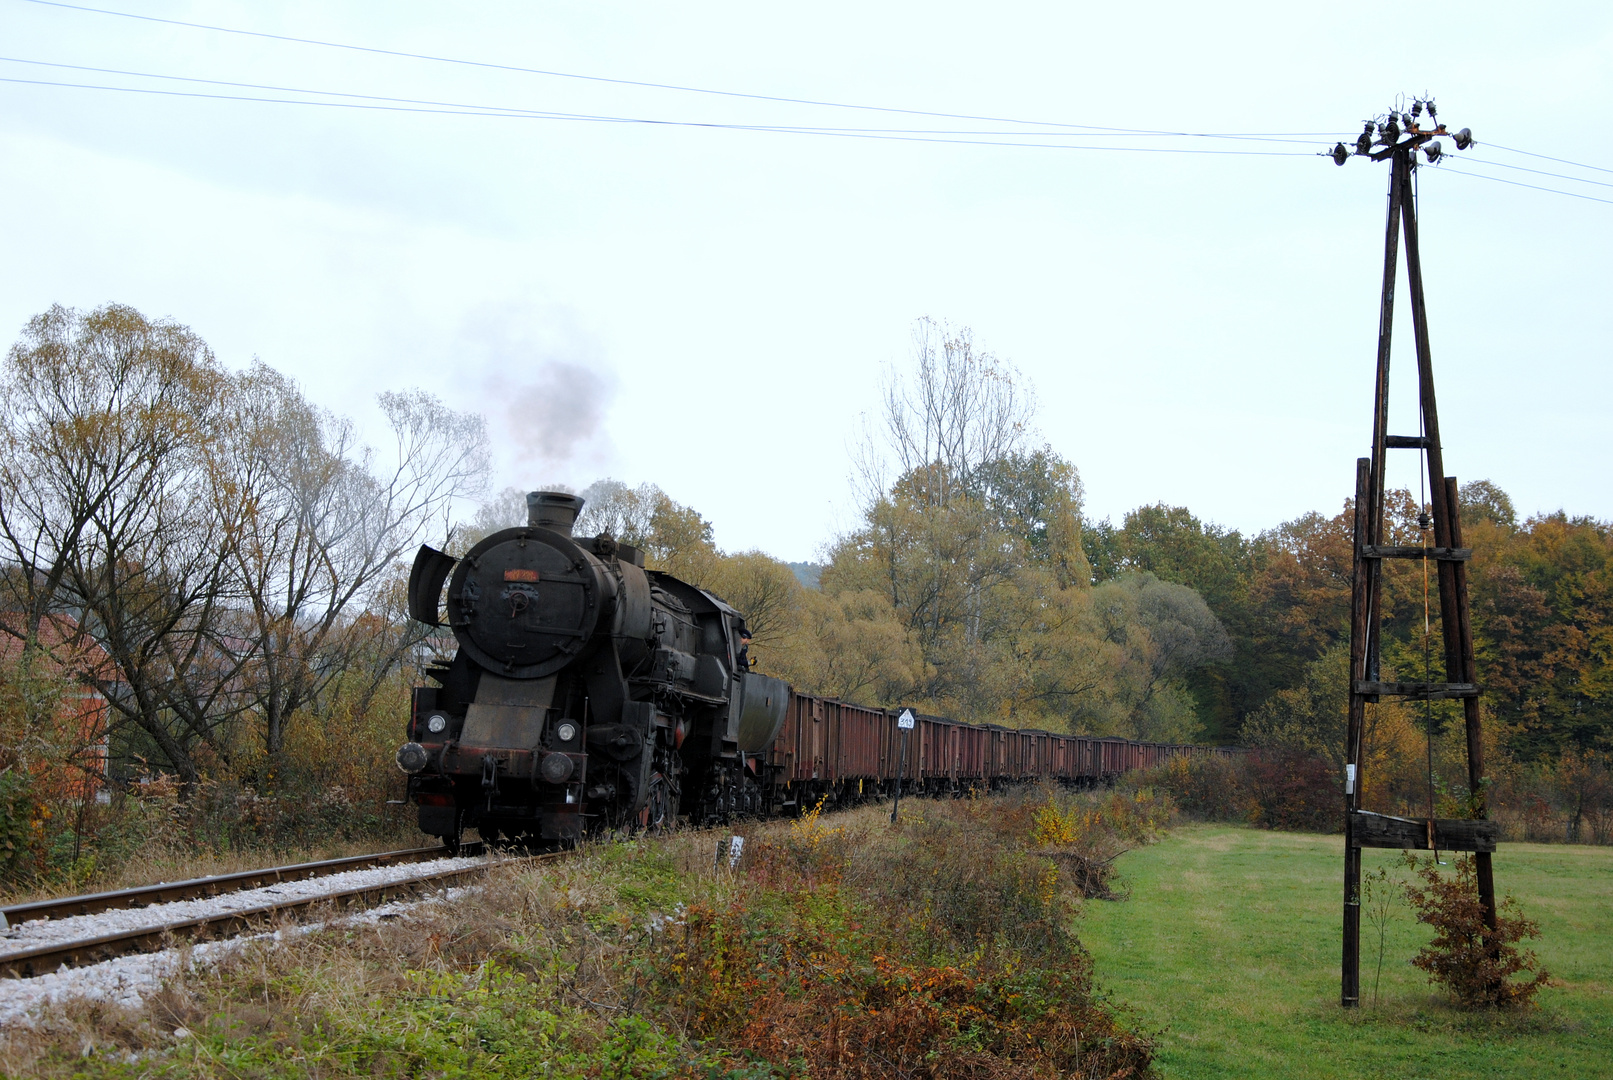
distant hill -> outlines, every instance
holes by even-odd
[[[787,564],[794,573],[803,586],[814,589],[819,588],[820,575],[825,565],[813,562],[788,562]]]

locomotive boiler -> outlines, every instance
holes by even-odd
[[[414,689],[407,741],[397,753],[422,830],[456,849],[463,829],[474,828],[485,838],[554,845],[607,829],[656,827],[680,815],[698,823],[763,811],[762,755],[771,746],[785,717],[789,686],[747,670],[744,617],[717,597],[667,573],[645,570],[642,552],[609,536],[575,537],[572,530],[584,500],[571,494],[539,491],[528,495],[528,525],[489,534],[459,559],[423,545],[414,560],[408,588],[409,614],[425,624],[450,628],[458,646],[451,660],[426,669],[433,685]]]

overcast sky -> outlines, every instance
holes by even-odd
[[[1433,93],[1452,128],[1470,126],[1480,143],[1450,167],[1419,170],[1425,269],[1448,470],[1501,484],[1522,509],[1613,517],[1609,274],[1613,205],[1479,179],[1490,176],[1613,200],[1613,175],[1511,151],[1613,169],[1613,8],[1605,4],[970,4],[250,3],[105,0],[109,10],[344,44],[616,79],[976,116],[1194,133],[1305,134],[1292,141],[1080,137],[1064,129],[802,105],[574,79],[279,41],[15,0],[0,0],[0,77],[307,101],[306,90],[617,118],[735,125],[994,132],[949,138],[1136,146],[1291,154],[1182,154],[950,144],[703,127],[337,108],[0,82],[0,324],[8,339],[48,305],[126,304],[194,327],[231,367],[258,357],[297,378],[315,401],[373,425],[375,392],[417,386],[487,417],[499,449],[497,486],[651,480],[713,521],[720,545],[804,560],[853,519],[847,446],[876,404],[881,366],[906,361],[913,320],[923,315],[973,329],[977,345],[1013,362],[1037,388],[1041,437],[1080,468],[1095,518],[1162,500],[1247,532],[1343,502],[1368,441],[1387,166],[1312,156],[1402,94]],[[18,63],[32,61],[275,87],[261,90]],[[1412,382],[1397,384],[1397,427],[1415,432]],[[1410,318],[1402,297],[1396,370],[1411,372]],[[1397,481],[1415,485],[1415,458],[1403,451]]]

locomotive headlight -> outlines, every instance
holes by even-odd
[[[440,714],[433,714],[428,717],[426,725],[429,732],[434,734],[438,734],[444,731],[447,725],[447,718]]]
[[[569,722],[562,722],[556,729],[556,736],[559,741],[569,743],[575,740],[578,730],[575,724],[568,721]]]
[[[561,784],[570,778],[574,770],[574,764],[571,758],[563,753],[548,753],[542,757],[539,766],[539,774],[544,781],[553,784]]]

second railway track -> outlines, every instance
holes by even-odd
[[[124,955],[152,952],[186,941],[214,940],[269,929],[276,919],[324,906],[347,907],[383,903],[450,887],[510,860],[487,861],[436,868],[424,873],[375,881],[201,913],[164,910],[186,907],[186,901],[219,899],[234,893],[343,873],[393,867],[448,858],[442,848],[426,848],[281,867],[3,908],[9,921],[24,918],[72,922],[81,916],[138,909],[151,917],[97,933],[93,919],[85,918],[85,931],[33,944],[0,939],[0,977],[27,978],[67,967],[82,967]],[[461,856],[481,853],[469,845]],[[13,936],[22,928],[13,923]]]
[[[448,853],[440,845],[273,867],[63,898],[57,898],[0,907],[0,925],[12,926],[40,919],[58,919],[194,899],[208,898],[284,882],[304,880],[362,869],[427,861],[447,857]],[[468,856],[482,854],[481,844],[467,844],[461,851]]]

